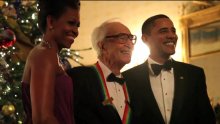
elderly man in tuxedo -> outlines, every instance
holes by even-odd
[[[203,69],[199,67],[192,65],[180,62],[173,60],[170,56],[175,53],[175,48],[177,43],[177,39],[176,30],[170,18],[163,14],[159,14],[151,17],[146,20],[143,24],[142,29],[142,38],[143,42],[147,44],[150,50],[150,54],[146,62],[124,72],[123,75],[126,80],[131,102],[130,105],[133,109],[135,115],[145,124],[215,124],[215,118],[207,93],[205,79],[205,75]]]
[[[74,113],[76,124],[126,124],[136,122],[132,117],[132,112],[129,105],[129,96],[126,85],[120,71],[124,65],[129,63],[131,59],[131,55],[136,41],[136,36],[131,34],[130,30],[125,25],[118,21],[114,20],[109,20],[94,29],[92,36],[92,42],[93,48],[97,51],[98,57],[97,63],[91,66],[83,67],[76,67],[70,70],[68,70],[68,74],[72,77],[74,86]]]

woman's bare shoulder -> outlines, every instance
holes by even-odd
[[[53,65],[55,64],[57,60],[57,56],[55,51],[53,49],[49,49],[41,46],[39,45],[38,45],[34,47],[31,51],[28,57],[28,61],[32,64],[34,65],[36,64],[40,66],[45,65],[45,64],[48,65],[48,64]]]

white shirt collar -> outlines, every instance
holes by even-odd
[[[149,57],[148,56],[148,60],[146,61],[148,61],[148,65],[150,72],[151,75],[154,75],[153,71],[151,67],[151,64],[160,64],[158,63]]]
[[[112,72],[104,63],[99,60],[98,61],[99,66],[100,64],[100,68],[101,68],[105,78],[106,80],[107,78]],[[121,73],[120,75],[116,75],[116,77],[122,77]]]

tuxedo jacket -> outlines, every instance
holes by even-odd
[[[170,120],[170,124],[215,124],[215,116],[210,103],[207,93],[205,79],[205,75],[203,69],[199,67],[184,63],[174,61],[172,62],[174,74],[174,94],[172,111]],[[149,76],[149,70],[147,62],[144,63],[126,71],[122,73],[126,81],[128,90],[130,97],[130,105],[133,111],[133,115],[144,124],[165,124],[164,120],[158,106],[152,90],[151,88]]]
[[[98,76],[97,78],[97,72],[92,69],[92,67],[76,67],[67,71],[68,75],[72,78],[73,82],[74,94],[74,115],[76,123],[77,124],[122,124],[122,122],[119,115],[117,111],[113,106],[114,105],[104,105],[103,102],[104,100],[102,96],[102,90],[99,81],[100,81]]]

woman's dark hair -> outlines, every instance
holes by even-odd
[[[39,4],[39,10],[40,8],[38,15],[38,21],[39,27],[42,32],[45,32],[46,30],[47,22],[46,20],[48,15],[50,15],[55,18],[57,19],[58,18],[64,13],[67,7],[71,7],[70,8],[78,10],[80,7],[80,0],[38,0]]]
[[[149,18],[143,23],[142,28],[142,34],[146,34],[150,35],[151,29],[153,27],[156,20],[162,18],[168,18],[169,20],[169,17],[165,15],[161,14],[159,14],[154,16],[153,16]]]

